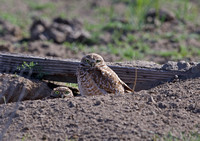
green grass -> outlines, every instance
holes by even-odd
[[[66,86],[69,87],[77,88],[78,90],[78,84],[76,83],[66,83]]]
[[[80,52],[78,51],[83,51],[88,48],[88,46],[80,43],[75,42],[69,43],[71,42],[65,42],[63,43],[65,47],[75,52],[76,53]]]
[[[20,18],[19,17],[20,14],[17,15],[16,13],[16,15],[11,13],[4,12],[0,12],[1,17],[2,19],[7,21],[13,24],[18,26],[23,27],[23,24]]]
[[[170,40],[174,42],[180,42],[185,40],[190,37],[195,38],[200,38],[196,34],[191,35],[185,34],[176,34],[175,32],[171,32],[163,33],[163,35],[151,33],[144,33],[141,39],[137,39],[139,38],[135,36],[131,32],[135,30],[140,30],[145,25],[144,20],[145,14],[149,9],[154,8],[158,11],[165,3],[168,7],[173,6],[172,10],[175,14],[178,19],[193,20],[193,22],[198,15],[197,6],[190,4],[188,0],[178,1],[175,2],[171,0],[167,2],[163,0],[135,0],[134,2],[130,0],[119,0],[117,1],[113,1],[114,3],[123,2],[127,3],[128,6],[124,14],[124,19],[128,22],[124,23],[117,21],[112,20],[117,17],[117,14],[114,12],[113,7],[109,8],[102,7],[98,7],[96,11],[103,18],[99,24],[93,25],[87,24],[86,27],[92,34],[93,39],[97,45],[100,36],[102,32],[107,31],[111,32],[112,42],[107,45],[107,51],[112,54],[119,55],[123,58],[130,60],[131,59],[141,59],[147,54],[151,54],[158,55],[162,57],[170,57],[175,60],[179,59],[183,59],[185,57],[190,57],[194,52],[190,53],[188,49],[181,44],[180,45],[179,51],[170,51],[162,52],[158,53],[157,51],[152,51],[148,44],[144,44],[145,40],[153,40],[157,41],[159,40],[166,39]],[[180,10],[176,9],[181,5]],[[191,15],[188,13],[194,13]]]
[[[23,15],[24,14],[20,12],[16,13],[2,12],[0,10],[0,15],[1,15],[0,17],[4,20],[9,22],[14,25],[20,27],[20,28],[22,31],[22,36],[24,37],[28,37],[29,35],[29,33],[27,25],[30,25],[31,23],[31,18],[24,17]],[[0,33],[1,33],[5,32],[1,29],[1,25],[0,27]]]
[[[137,29],[141,29],[144,26],[145,16],[148,10],[153,8],[157,10],[157,11],[163,7],[165,4],[165,7],[169,8],[169,11],[171,11],[175,14],[176,18],[197,23],[198,22],[199,12],[198,5],[193,4],[187,0],[176,1],[172,0],[164,1],[166,0],[134,0],[136,1],[128,0],[113,0],[113,3],[118,3],[122,2],[127,3],[127,7],[125,11],[121,17],[126,20],[128,21],[128,23],[124,28],[129,30],[131,28]],[[106,27],[108,28],[112,27],[113,28],[118,28],[122,29],[124,25],[123,24],[110,21],[114,18],[119,18],[120,15],[118,15],[116,10],[115,12],[113,6],[110,6],[110,8],[106,7],[98,7],[96,10],[98,16],[102,18],[101,24],[107,23]]]
[[[3,40],[0,40],[0,47],[2,45],[3,46],[7,44],[7,42]]]
[[[154,52],[156,53],[154,54],[162,57],[169,57],[173,60],[178,60],[186,58],[191,58],[193,56],[200,56],[200,52],[199,48],[195,47],[192,46],[192,47],[189,46],[187,47],[183,45],[181,45],[178,50],[164,51],[159,52],[161,51]]]
[[[29,35],[29,28],[31,25],[32,21],[32,17],[33,17],[37,16],[34,14],[36,10],[37,11],[43,11],[43,12],[36,15],[40,17],[41,18],[48,18],[57,14],[56,9],[56,4],[52,2],[43,3],[39,3],[31,0],[24,0],[24,3],[32,10],[27,13],[20,10],[20,9],[15,12],[11,12],[10,10],[4,11],[0,11],[0,18],[9,22],[12,24],[17,26],[21,28],[22,30],[22,34],[24,37],[28,37]],[[10,3],[10,4],[14,6],[14,4],[11,0]],[[2,1],[2,6],[5,2],[6,1]],[[1,33],[1,29],[0,31]]]
[[[132,24],[129,23],[125,24],[124,24],[120,22],[114,21],[115,22],[110,22],[105,24],[103,28],[103,30],[118,30],[122,31],[129,32],[135,29],[133,28]]]
[[[28,4],[31,9],[36,10],[43,10],[48,9],[55,10],[55,4],[50,2],[46,3],[40,3],[29,0],[28,0]]]
[[[117,55],[124,59],[128,60],[135,59],[143,59],[147,55],[157,55],[163,57],[170,57],[175,60],[180,59],[194,55],[200,55],[199,47],[193,46],[187,47],[183,42],[190,38],[200,41],[200,36],[197,34],[184,32],[182,33],[176,33],[176,31],[172,31],[160,33],[148,32],[141,31],[145,25],[145,15],[148,10],[152,8],[158,10],[164,7],[173,12],[177,19],[191,22],[195,24],[199,22],[199,10],[198,5],[193,4],[188,0],[176,0],[178,1],[170,0],[166,1],[166,0],[112,0],[112,4],[109,6],[98,6],[94,8],[95,17],[91,17],[98,22],[91,23],[88,21],[84,21],[84,28],[91,33],[91,45],[87,45],[83,43],[79,43],[73,42],[74,43],[65,42],[64,45],[69,49],[76,53],[80,52],[103,52],[112,54]],[[29,34],[29,28],[32,22],[31,18],[35,16],[36,10],[38,14],[37,16],[44,19],[45,18],[51,19],[57,15],[64,18],[73,18],[72,15],[69,15],[63,11],[56,10],[59,7],[57,3],[49,2],[43,3],[30,0],[24,0],[24,2],[31,11],[27,13],[20,12],[12,13],[8,11],[0,12],[1,18],[10,22],[22,28],[23,36],[28,38]],[[149,42],[164,40],[169,40],[174,43],[178,43],[180,45],[179,49],[170,50],[170,51],[161,52],[151,49]],[[100,38],[107,32],[111,33],[111,41],[106,44],[102,44]],[[126,3],[126,7],[122,13],[118,13],[115,9],[113,4],[122,3]],[[186,28],[184,24],[180,24],[181,30],[185,31]],[[141,32],[141,36],[134,33],[136,32]],[[3,33],[3,31],[0,26],[0,33]],[[27,44],[23,44],[23,46],[27,47]],[[118,19],[125,20],[122,22]],[[78,15],[74,15],[75,18]]]

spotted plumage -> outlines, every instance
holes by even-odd
[[[85,96],[94,95],[99,95],[111,93],[116,94],[123,94],[126,92],[130,92],[133,90],[127,86],[117,75],[113,70],[108,67],[104,61],[104,60],[100,55],[93,53],[92,53],[85,56],[81,59],[81,62],[77,70],[77,79],[80,93]]]

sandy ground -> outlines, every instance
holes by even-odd
[[[170,135],[181,139],[191,133],[200,133],[200,94],[200,78],[189,80],[164,84],[152,89],[138,92],[138,93],[122,95],[112,95],[92,97],[76,97],[68,99],[63,99],[61,98],[55,99],[28,101],[20,102],[17,107],[17,111],[15,111],[16,103],[12,103],[0,105],[0,110],[2,114],[0,116],[0,131],[4,133],[3,140],[64,140],[68,139],[83,140],[150,140],[155,139],[159,140]]]

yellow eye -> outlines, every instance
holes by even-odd
[[[87,59],[84,61],[87,63],[91,62]]]
[[[97,63],[101,62],[101,60],[96,60],[96,64]]]
[[[59,94],[59,91],[55,91],[55,94]]]

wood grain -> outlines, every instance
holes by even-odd
[[[3,72],[8,73],[18,73],[22,74],[22,75],[31,71],[31,74],[35,76],[42,76],[42,79],[46,80],[75,83],[77,82],[76,77],[76,71],[78,64],[79,66],[79,61],[76,61],[68,59],[47,58],[32,56],[21,54],[14,54],[0,53],[0,72],[3,73]],[[137,68],[137,77],[136,90],[148,89],[152,87],[156,86],[164,82],[170,81],[170,80],[174,79],[175,75],[185,75],[185,72],[181,71],[168,71],[156,69],[148,68],[139,68],[133,67],[117,66],[109,65],[118,75],[121,79],[131,87],[133,87],[133,85],[135,78],[135,71]],[[23,64],[27,63],[28,65],[30,62],[32,62],[37,65],[33,67],[29,68],[27,67],[23,68]]]

